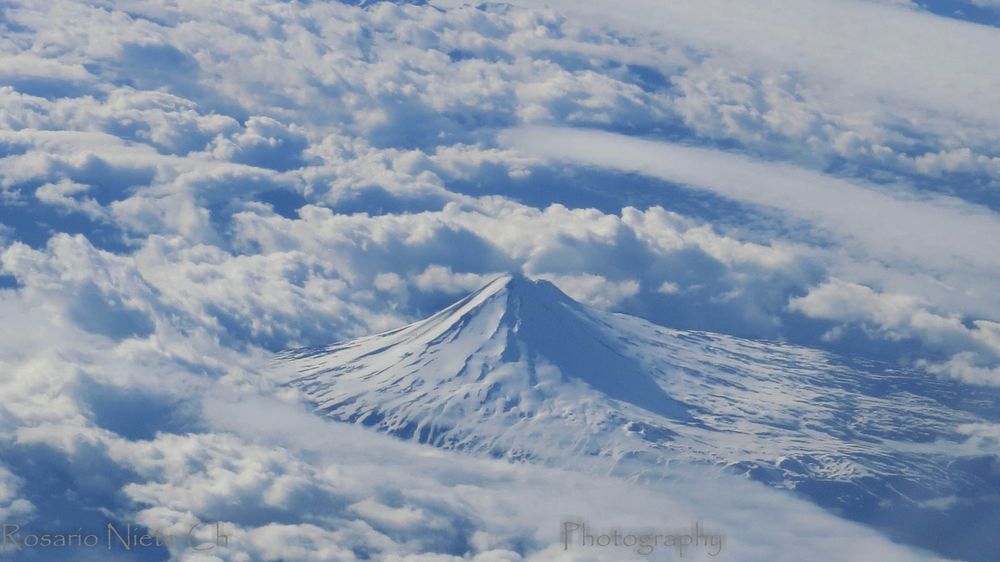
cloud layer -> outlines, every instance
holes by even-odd
[[[604,553],[561,553],[545,525],[571,511],[655,515],[660,501],[730,528],[737,559],[857,558],[859,552],[896,560],[911,554],[791,500],[725,480],[753,509],[694,495],[645,495],[611,481],[460,460],[378,441],[397,457],[372,458],[353,429],[328,427],[289,412],[302,431],[279,424],[284,434],[325,434],[330,441],[282,442],[244,410],[226,404],[274,392],[261,378],[269,353],[288,346],[325,343],[395,327],[435,310],[499,272],[515,270],[552,280],[570,295],[593,306],[639,314],[662,324],[798,342],[904,364],[917,376],[954,376],[978,385],[1000,385],[1000,304],[994,287],[999,266],[990,243],[1000,231],[1000,120],[996,66],[1000,29],[933,15],[910,2],[638,3],[629,11],[601,2],[471,6],[270,2],[61,1],[5,3],[0,14],[0,427],[0,517],[83,523],[98,506],[117,518],[170,526],[201,518],[221,518],[239,528],[240,546],[222,559],[352,559],[370,551],[391,559],[579,559]],[[558,483],[601,490],[591,501],[567,500]],[[968,428],[969,446],[990,447],[989,428]],[[759,523],[761,504],[775,517],[759,537],[741,532]],[[567,513],[533,512],[520,504],[538,497]],[[427,469],[413,490],[390,484],[408,480],[415,463]]]

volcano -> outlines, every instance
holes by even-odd
[[[341,343],[284,351],[276,357],[273,370],[285,385],[297,389],[319,414],[345,422],[361,424],[409,440],[474,454],[574,468],[586,467],[635,479],[657,478],[678,461],[738,473],[771,486],[794,491],[846,517],[875,525],[894,538],[947,553],[949,546],[934,543],[922,529],[949,529],[955,509],[970,510],[977,517],[1000,524],[1000,478],[996,458],[963,448],[968,437],[959,429],[999,417],[1000,395],[993,389],[976,390],[925,374],[839,357],[810,348],[704,332],[669,329],[636,317],[597,310],[578,303],[548,282],[508,273],[424,320],[387,332]],[[968,544],[992,544],[986,533]]]

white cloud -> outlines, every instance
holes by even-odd
[[[17,495],[24,481],[14,474],[5,466],[0,463],[0,517],[5,521],[14,521],[23,520],[30,516],[35,509],[31,502]]]
[[[79,198],[73,196],[89,191],[90,186],[64,180],[57,183],[50,183],[43,185],[36,189],[35,196],[41,202],[63,208],[68,211],[75,211],[80,212],[95,220],[104,217],[104,212],[100,205],[92,198],[85,197]]]
[[[576,300],[597,308],[607,309],[616,307],[624,300],[634,296],[639,292],[640,284],[635,280],[612,281],[598,275],[587,274],[581,275],[549,275],[541,274],[540,278],[551,281],[569,296]]]
[[[574,24],[602,30],[605,35],[642,37],[642,49],[632,49],[632,63],[659,70],[671,90],[654,131],[672,131],[678,120],[701,137],[731,144],[735,141],[756,156],[785,159],[819,169],[830,168],[859,177],[919,177],[925,188],[975,197],[1000,182],[996,161],[998,115],[991,92],[998,91],[991,55],[1000,41],[996,29],[932,15],[907,2],[835,1],[830,0],[784,1],[765,6],[729,0],[715,0],[690,6],[641,1],[624,10],[605,2],[592,2],[583,7],[562,1],[549,4],[570,14]],[[918,34],[925,40],[911,46],[911,34]],[[948,181],[925,181],[959,173]],[[441,5],[456,4],[450,0],[440,0]],[[860,68],[853,61],[866,60]]]
[[[0,75],[8,80],[20,78],[51,78],[61,81],[69,81],[74,82],[87,81],[93,77],[81,64],[69,64],[49,58],[40,57],[34,54],[24,53],[17,54],[5,54],[0,65]]]
[[[297,12],[265,3],[233,6],[225,12],[197,4],[162,9],[145,3],[128,4],[132,16],[70,2],[51,14],[44,7],[14,6],[6,12],[24,46],[44,37],[52,46],[44,55],[56,63],[85,66],[102,95],[50,98],[4,89],[4,122],[13,128],[2,135],[11,146],[20,147],[1,162],[4,184],[13,193],[25,185],[53,204],[85,210],[90,217],[110,217],[112,232],[133,247],[166,247],[145,237],[159,235],[220,248],[239,268],[260,268],[273,282],[259,281],[278,297],[223,293],[222,284],[250,278],[231,270],[206,285],[204,298],[168,288],[174,307],[208,309],[231,331],[234,324],[276,344],[318,338],[325,321],[332,338],[390,326],[423,309],[396,285],[386,309],[371,305],[373,283],[392,260],[386,259],[396,237],[409,247],[426,236],[426,252],[452,235],[497,252],[472,260],[454,254],[390,271],[408,279],[437,265],[465,278],[518,267],[533,274],[599,277],[638,283],[637,301],[619,295],[594,296],[593,302],[652,304],[647,295],[667,279],[685,289],[684,297],[742,309],[743,329],[777,337],[783,302],[777,295],[804,290],[829,266],[835,275],[870,284],[872,278],[847,272],[871,267],[868,252],[940,261],[944,287],[899,276],[885,290],[935,301],[944,315],[1000,310],[1000,302],[984,290],[992,271],[961,280],[966,262],[992,263],[982,245],[965,242],[995,235],[990,215],[955,201],[879,197],[876,189],[708,152],[677,153],[699,163],[679,179],[706,180],[706,173],[718,192],[784,208],[793,205],[856,243],[840,258],[781,241],[760,243],[760,238],[699,222],[628,209],[622,213],[562,211],[554,205],[541,215],[514,207],[518,229],[472,226],[482,215],[441,213],[448,230],[429,226],[405,234],[401,228],[371,230],[383,253],[364,257],[365,237],[329,236],[328,243],[348,242],[351,251],[314,250],[350,265],[310,262],[306,256],[285,256],[275,270],[250,257],[259,250],[292,252],[310,235],[301,227],[293,238],[276,228],[254,231],[262,222],[239,215],[266,215],[265,203],[255,201],[258,193],[286,193],[294,201],[279,211],[287,217],[305,202],[374,215],[439,211],[448,203],[500,208],[450,191],[452,182],[520,181],[547,170],[541,155],[494,146],[494,129],[528,121],[586,124],[656,133],[682,122],[705,138],[738,139],[750,154],[776,154],[809,166],[826,166],[833,158],[900,173],[905,170],[937,178],[958,172],[989,182],[997,156],[990,153],[996,134],[980,121],[947,118],[936,88],[903,88],[896,68],[876,76],[842,66],[840,54],[871,48],[886,39],[849,26],[864,41],[812,32],[793,55],[770,58],[795,38],[796,31],[762,32],[776,17],[809,23],[833,5],[818,0],[777,9],[751,6],[728,6],[747,16],[739,21],[735,36],[759,38],[750,49],[731,49],[734,40],[716,32],[720,3],[697,7],[659,6],[641,21],[626,10],[598,22],[577,11],[567,14],[531,8],[437,10],[417,6],[383,6],[366,10],[335,4],[310,5]],[[831,21],[851,23],[878,14],[893,14],[887,38],[903,28],[924,30],[934,41],[975,26],[868,3],[838,5]],[[934,56],[964,56],[966,66],[924,65],[939,78],[955,78],[953,88],[969,94],[990,77],[966,72],[983,63],[981,50],[993,40],[988,29],[958,34],[958,51]],[[841,97],[828,82],[846,76],[857,90],[912,102],[883,105],[874,95]],[[875,66],[913,65],[913,51],[878,51]],[[293,328],[291,316],[323,301],[322,321]],[[313,283],[300,289],[281,285],[297,275],[274,276],[295,264]],[[648,272],[631,272],[622,255],[656,256]],[[922,227],[928,221],[950,216],[946,237]],[[727,273],[692,264],[689,254],[723,264]],[[90,185],[88,193],[71,195],[48,186]],[[58,23],[63,16],[82,23],[73,34]],[[735,195],[729,187],[768,177]],[[988,104],[965,104],[967,111],[990,112]],[[179,281],[164,268],[148,275]],[[907,222],[883,220],[886,215],[915,216]],[[282,28],[263,48],[258,38]],[[647,245],[633,255],[634,236]],[[569,227],[592,219],[596,228]]]
[[[962,424],[957,428],[960,433],[969,436],[965,445],[973,447],[976,451],[987,454],[996,455],[1000,455],[1000,424],[978,423],[974,424]]]
[[[307,538],[304,542],[321,550],[337,544],[360,544],[402,557],[435,551],[429,546],[456,529],[472,548],[456,558],[481,560],[506,559],[509,549],[517,549],[529,560],[590,560],[621,560],[622,552],[563,550],[558,526],[567,515],[626,528],[681,528],[696,520],[726,533],[724,559],[796,560],[800,555],[829,560],[848,559],[874,560],[881,555],[915,560],[922,557],[788,496],[732,477],[676,466],[662,488],[640,489],[614,479],[465,458],[370,434],[364,429],[329,422],[275,401],[256,399],[241,403],[213,398],[206,403],[208,419],[251,442],[239,450],[190,449],[180,454],[176,446],[163,449],[167,457],[202,454],[210,464],[220,453],[232,468],[273,456],[269,444],[280,443],[289,449],[286,463],[316,472],[310,485],[332,495],[330,506],[342,505],[345,510],[327,509],[325,522],[247,529],[249,535],[265,532]],[[197,494],[172,494],[163,489],[148,509],[149,514],[166,500],[176,504],[170,510],[183,512],[183,499]],[[232,490],[230,481],[241,482],[240,474],[206,469],[197,478],[220,478],[214,486]],[[763,523],[754,513],[766,507],[775,517]],[[259,548],[275,548],[288,543],[269,540]],[[209,512],[197,506],[192,513],[203,517]],[[704,553],[690,552],[694,559],[710,559]],[[312,469],[301,461],[293,459],[316,459]],[[299,501],[317,502],[316,495],[302,497]],[[224,516],[239,517],[239,510]],[[316,555],[303,550],[299,556]]]
[[[1000,368],[994,367],[1000,360],[1000,323],[982,320],[974,321],[967,327],[957,315],[945,316],[934,312],[929,304],[911,296],[891,293],[879,293],[869,287],[848,282],[835,278],[811,289],[807,295],[789,300],[789,308],[812,317],[865,325],[889,339],[916,338],[932,349],[953,355],[944,362],[923,361],[923,366],[932,372],[947,374],[977,384],[1000,384]]]
[[[695,4],[669,3],[641,0],[622,10],[608,2],[592,2],[584,6],[553,0],[548,5],[594,18],[619,29],[660,33],[709,50],[739,57],[744,64],[808,74],[832,96],[843,97],[846,103],[863,104],[885,102],[917,104],[931,110],[957,114],[969,119],[984,120],[1000,125],[1000,114],[996,110],[994,93],[1000,90],[1000,78],[993,70],[995,52],[1000,51],[1000,34],[995,29],[883,4],[853,0],[785,0],[763,4],[724,0],[709,0]],[[920,42],[909,40],[918,33]]]
[[[1000,237],[1000,219],[987,209],[945,197],[917,197],[904,191],[897,194],[858,182],[848,181],[784,164],[758,162],[747,157],[720,151],[645,140],[590,130],[533,127],[506,131],[501,142],[526,152],[581,164],[641,173],[696,188],[705,189],[734,200],[777,210],[812,222],[820,228],[833,230],[839,238],[860,243],[862,252],[879,256],[891,256],[928,267],[950,270],[968,267],[1000,272],[1000,264],[993,252],[978,241]],[[935,224],[940,230],[926,229],[927,224]]]
[[[243,2],[162,4],[128,0],[119,3],[15,2],[4,8],[0,64],[0,204],[0,282],[4,337],[0,339],[0,456],[28,459],[46,445],[70,465],[99,475],[109,498],[123,491],[144,505],[99,505],[158,527],[189,524],[193,516],[227,519],[239,539],[227,559],[350,559],[359,547],[391,559],[555,560],[584,558],[561,550],[548,525],[568,512],[619,515],[643,525],[667,512],[714,518],[732,532],[734,559],[904,559],[913,553],[784,496],[726,479],[707,479],[738,498],[735,505],[692,486],[650,493],[613,480],[474,461],[395,443],[256,400],[241,410],[211,401],[205,417],[189,411],[205,392],[225,392],[228,400],[259,384],[268,349],[337,340],[400,326],[504,270],[548,277],[581,301],[709,328],[781,337],[785,303],[811,318],[864,325],[883,337],[916,337],[946,356],[925,367],[979,381],[995,381],[1000,299],[992,289],[1000,266],[984,240],[997,239],[996,216],[964,202],[810,172],[840,165],[843,176],[927,182],[934,189],[970,198],[998,183],[996,31],[902,9],[855,2],[637,4],[641,9],[575,2],[563,14],[548,8],[488,5],[450,10],[384,3],[365,9],[340,3]],[[564,153],[574,162],[649,173],[812,220],[823,232],[778,238],[735,220],[677,214],[684,201],[613,194],[579,167],[550,161]],[[526,124],[568,125],[739,147],[745,156],[590,133],[531,129],[537,151],[496,145],[496,131]],[[0,465],[0,513],[19,516],[54,508],[27,503],[29,475],[12,462]],[[608,197],[598,203],[565,192],[575,188]],[[795,162],[799,167],[754,161],[759,156]],[[59,232],[88,219],[82,235]],[[87,391],[107,392],[111,407]]]
[[[675,283],[669,281],[665,281],[658,287],[657,291],[664,294],[674,294],[680,292],[681,288]]]
[[[483,286],[498,275],[498,273],[475,274],[471,273],[457,274],[452,271],[450,267],[436,266],[428,266],[425,270],[414,278],[414,284],[420,290],[425,292],[438,291],[456,295],[467,294]]]
[[[828,176],[784,164],[762,163],[731,153],[631,138],[603,132],[536,127],[506,131],[501,139],[509,146],[557,160],[646,174],[765,209],[779,217],[806,220],[819,235],[831,237],[838,252],[825,258],[833,274],[859,276],[846,282],[832,281],[791,302],[791,309],[816,317],[842,321],[871,321],[890,337],[916,337],[930,347],[956,354],[973,351],[976,363],[967,365],[968,355],[956,356],[953,361],[931,368],[977,382],[996,381],[992,374],[1000,355],[992,327],[1000,316],[1000,303],[988,288],[1000,272],[1000,261],[985,240],[1000,239],[1000,217],[987,209],[943,196],[921,196],[897,189],[889,191],[874,185]],[[711,238],[701,247],[723,263],[732,257],[762,259],[772,268],[787,264],[788,255],[765,247],[744,246],[735,240]],[[860,282],[872,277],[897,290],[878,295]],[[937,296],[936,311],[918,305],[923,298],[909,295],[913,292]],[[891,276],[861,265],[868,261],[891,265]],[[676,247],[677,240],[660,233],[661,246]],[[965,316],[981,315],[966,328]]]

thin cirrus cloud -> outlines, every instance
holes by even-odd
[[[921,197],[913,193],[894,193],[874,186],[837,178],[787,164],[765,162],[722,151],[648,140],[600,131],[571,128],[533,127],[507,130],[500,136],[500,143],[528,153],[587,165],[640,173],[712,192],[741,202],[781,211],[796,218],[806,219],[819,227],[858,244],[861,251],[870,255],[906,260],[936,269],[979,268],[1000,273],[1000,257],[979,241],[1000,238],[1000,217],[986,209],[947,197]]]
[[[995,127],[1000,123],[997,101],[1000,97],[1000,75],[995,71],[996,53],[1000,51],[1000,32],[996,29],[882,3],[853,0],[786,0],[753,4],[736,0],[708,0],[696,3],[643,0],[629,4],[629,9],[615,9],[612,2],[600,1],[580,5],[562,0],[550,0],[546,4],[562,9],[572,6],[575,11],[620,27],[665,34],[699,46],[713,55],[734,56],[746,66],[777,68],[809,75],[844,104],[909,103],[968,119],[987,120]]]
[[[698,143],[717,142],[730,147],[735,142],[752,156],[793,161],[812,169],[830,169],[881,182],[902,177],[924,189],[954,194],[994,209],[1000,204],[994,193],[1000,179],[1000,156],[996,151],[1000,118],[1000,76],[995,71],[996,52],[1000,52],[1000,29],[933,15],[910,3],[816,0],[760,3],[714,0],[694,4],[679,2],[638,2],[623,10],[602,1],[572,7],[576,18],[610,32],[643,37],[643,43],[656,48],[639,51],[641,63],[656,68],[681,67],[666,79],[672,90],[666,103],[672,116],[700,138]],[[557,0],[547,3],[557,9],[568,9],[570,4]],[[658,124],[667,133],[672,131],[669,118]],[[683,53],[696,62],[677,63]]]

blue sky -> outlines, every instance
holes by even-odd
[[[330,2],[93,2],[3,2],[0,7],[0,362],[0,458],[23,458],[32,443],[54,443],[59,455],[121,470],[139,491],[156,474],[170,474],[163,487],[181,486],[183,469],[142,464],[129,444],[161,433],[171,440],[194,428],[191,446],[212,448],[214,418],[202,416],[198,395],[248,389],[272,352],[292,346],[328,343],[396,327],[431,313],[506,270],[551,280],[572,297],[595,307],[642,316],[662,325],[802,344],[984,387],[1000,386],[1000,115],[1000,4],[994,1],[823,0],[658,2],[520,2],[468,6],[453,0],[359,6]],[[148,397],[157,425],[123,438],[82,389],[92,384]],[[24,464],[0,463],[0,513],[40,513],[55,508],[28,496]],[[94,484],[97,495],[122,493],[118,481]],[[975,445],[995,453],[996,441],[984,436]]]

